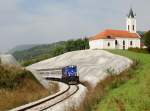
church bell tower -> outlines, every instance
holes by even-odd
[[[131,8],[128,15],[127,16],[126,28],[127,30],[128,31],[132,33],[136,33],[136,14],[134,14],[132,8]]]

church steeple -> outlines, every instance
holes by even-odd
[[[132,17],[130,18],[135,18],[136,14],[134,14],[132,9],[131,7],[128,15],[128,18]]]
[[[127,20],[126,27],[127,31],[131,32],[132,33],[136,33],[136,13],[135,15],[132,9],[133,8],[130,8],[129,13],[127,16]]]

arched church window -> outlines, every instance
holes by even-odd
[[[123,39],[123,45],[125,45],[125,41]]]
[[[133,42],[131,40],[130,43],[131,47],[133,44]]]
[[[128,24],[128,32],[130,30],[130,26]]]
[[[116,39],[115,41],[115,45],[118,45],[118,41]]]
[[[133,32],[135,28],[135,27],[133,24]]]
[[[108,41],[108,46],[109,48],[110,44]]]

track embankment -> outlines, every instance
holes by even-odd
[[[61,90],[55,94],[42,99],[35,102],[30,103],[19,107],[15,108],[9,111],[27,111],[25,110],[30,111],[43,111],[52,107],[56,105],[57,104],[58,104],[67,99],[76,93],[79,89],[78,85],[70,85],[63,83],[58,83],[64,88],[61,88]]]

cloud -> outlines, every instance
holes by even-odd
[[[78,38],[84,36],[89,36],[94,35],[99,32],[106,28],[125,29],[125,17],[129,10],[131,3],[133,8],[137,14],[138,28],[140,30],[146,30],[150,27],[149,22],[150,17],[148,16],[147,10],[150,10],[149,6],[150,2],[149,0],[128,0],[124,1],[120,0],[76,0],[73,1],[69,0],[0,0],[0,51],[5,51],[16,45],[20,44],[41,43],[50,43],[55,41],[71,39],[72,38]]]

